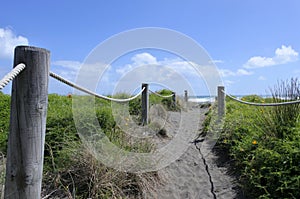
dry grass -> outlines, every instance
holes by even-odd
[[[64,167],[67,169],[54,172],[49,172],[44,174],[43,187],[43,194],[44,198],[68,198],[119,198],[142,198],[144,190],[149,191],[159,182],[159,178],[155,172],[140,174],[136,174],[117,171],[107,167],[94,158],[85,148],[82,147],[73,153],[72,162],[69,162],[69,167]]]

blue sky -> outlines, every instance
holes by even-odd
[[[147,27],[158,27],[170,29],[180,32],[193,39],[205,49],[218,68],[227,91],[232,94],[265,94],[279,80],[283,80],[300,76],[300,28],[299,24],[300,14],[300,1],[296,0],[277,1],[257,0],[204,0],[175,1],[167,0],[154,0],[150,1],[138,0],[124,1],[118,0],[104,1],[100,0],[80,1],[35,1],[31,0],[23,1],[11,1],[1,2],[0,23],[0,79],[12,68],[13,49],[15,45],[26,44],[45,48],[51,51],[51,70],[75,82],[79,68],[93,49],[102,42],[114,35],[131,29]],[[153,63],[166,64],[172,67],[184,67],[185,61],[170,53],[147,49],[129,53],[121,57],[112,64],[107,72],[106,83],[101,84],[97,91],[103,94],[108,94],[119,75],[133,68],[139,63],[149,64]],[[54,80],[50,80],[49,93],[67,94],[73,90]],[[2,91],[10,94],[10,85]],[[191,80],[192,85],[198,84]]]

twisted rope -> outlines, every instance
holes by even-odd
[[[138,97],[143,92],[145,88],[144,88],[136,95],[127,99],[117,99],[108,97],[101,95],[100,95],[89,90],[73,83],[56,74],[52,72],[50,72],[50,76],[56,79],[61,82],[66,84],[74,88],[91,95],[97,97],[97,98],[101,98],[107,100],[109,100],[115,102],[128,102]]]
[[[6,75],[1,79],[0,84],[0,90],[1,90],[12,80],[23,70],[25,69],[26,65],[22,63],[19,64],[15,67]]]
[[[163,98],[169,98],[173,96],[175,94],[167,95],[169,96],[164,96],[150,90],[149,90],[151,93]]]
[[[223,90],[221,91],[231,99],[244,104],[256,106],[278,106],[285,105],[296,104],[300,103],[300,100],[290,101],[286,102],[272,103],[257,103],[244,101],[236,98],[224,92],[226,91]]]

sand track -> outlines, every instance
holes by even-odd
[[[162,184],[157,186],[150,192],[144,193],[144,198],[171,199],[181,199],[185,198],[192,199],[231,199],[236,197],[234,178],[227,174],[227,169],[223,167],[218,167],[216,161],[218,157],[214,154],[212,152],[203,157],[200,150],[201,142],[197,143],[193,143],[194,139],[201,133],[199,129],[200,129],[204,120],[207,109],[201,109],[197,106],[188,109],[186,113],[185,125],[184,129],[190,130],[186,128],[194,129],[196,124],[198,128],[198,132],[195,132],[195,137],[190,139],[186,144],[189,144],[187,150],[176,160],[168,166],[158,171],[158,175],[162,177]],[[168,127],[168,122],[166,126],[169,135],[176,136],[176,130],[170,127],[178,127],[180,121],[176,120],[176,113],[169,112],[170,116],[169,117],[169,129]],[[166,142],[161,139],[157,142]]]

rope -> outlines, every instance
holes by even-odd
[[[151,93],[163,98],[168,98],[173,96],[175,94],[167,95],[169,96],[164,96],[150,90],[149,90]]]
[[[22,63],[19,64],[15,67],[6,75],[1,79],[0,84],[0,90],[1,90],[12,80],[23,70],[25,69],[26,65]]]
[[[244,101],[236,98],[224,92],[226,91],[222,90],[223,93],[233,100],[234,100],[241,103],[249,105],[258,106],[278,106],[285,105],[296,104],[300,103],[300,100],[292,101],[285,102],[275,103],[257,103]]]
[[[119,99],[111,98],[101,95],[100,95],[82,87],[75,84],[52,72],[50,72],[50,76],[56,79],[61,82],[66,84],[74,88],[91,95],[97,97],[97,98],[101,98],[107,100],[109,100],[115,102],[128,102],[138,97],[143,92],[145,88],[144,88],[136,95],[127,99]]]

